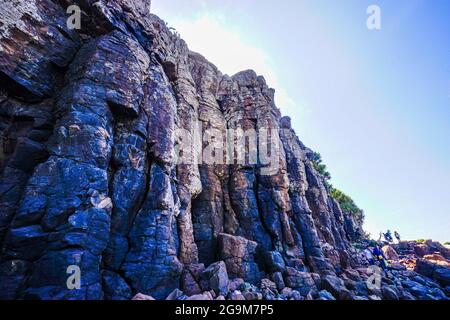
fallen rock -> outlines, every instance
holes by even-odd
[[[423,258],[424,259],[433,263],[445,266],[450,266],[450,261],[443,257],[442,255],[438,254],[432,254],[430,255],[424,255]]]
[[[444,286],[449,286],[450,284],[450,268],[444,267],[439,267],[435,269],[433,277],[441,284]]]
[[[272,281],[270,281],[270,280],[266,278],[261,280],[260,287],[262,289],[268,289],[272,291],[273,292],[277,292],[277,288],[276,284]]]
[[[311,276],[311,274],[306,272],[302,272],[290,267],[287,267],[285,273],[284,281],[285,279],[285,285],[295,290],[299,291],[302,295],[306,296],[311,290],[317,290],[315,282]]]
[[[155,300],[152,296],[146,295],[139,293],[135,295],[132,299],[133,300]]]
[[[222,233],[218,235],[218,239],[220,258],[225,262],[230,278],[241,278],[248,282],[256,284],[260,279],[260,272],[258,266],[254,260],[254,254],[257,247],[257,243],[244,238]]]
[[[383,286],[381,290],[383,298],[383,299],[388,300],[399,300],[397,289],[393,286]]]
[[[210,292],[204,292],[204,293],[191,296],[186,300],[190,300],[205,301],[214,300]]]
[[[344,270],[344,275],[348,278],[356,282],[361,281],[361,277],[360,274],[357,270],[353,269],[348,269]]]
[[[331,293],[335,298],[339,298],[340,299],[343,295],[347,296],[348,295],[348,291],[345,286],[343,280],[335,276],[328,275],[322,278],[322,285],[321,287]]]
[[[399,257],[397,253],[394,248],[388,245],[383,247],[382,246],[382,250],[386,258],[387,259],[393,261],[398,261],[399,259]]]
[[[210,290],[209,292],[211,295],[214,300],[217,296],[217,295],[214,290]]]
[[[319,296],[324,300],[336,300],[334,296],[329,292],[325,290],[321,290],[319,293]]]
[[[367,287],[367,283],[364,281],[358,281],[360,282],[356,282],[355,287],[355,291],[357,295],[362,296],[368,296],[369,294],[368,288]]]
[[[217,295],[222,295],[226,296],[229,290],[229,281],[226,267],[225,262],[222,261],[211,264],[201,275],[201,284],[204,290],[206,289],[210,289],[215,291]]]
[[[229,290],[232,291],[238,290],[240,286],[244,284],[245,282],[244,280],[240,278],[236,278],[229,281]]]
[[[181,291],[182,290],[176,289],[170,293],[167,297],[166,300],[177,300],[185,294]]]
[[[253,301],[262,300],[263,298],[263,294],[259,292],[244,292],[243,295],[245,298],[245,300]]]
[[[398,263],[391,263],[390,266],[391,270],[398,271],[406,271],[407,269],[407,268],[404,264]]]
[[[299,300],[304,300],[302,295],[299,291],[295,290],[292,290],[291,297],[292,300],[301,301]],[[312,299],[311,294],[311,292],[308,292],[307,297],[308,295],[310,299]]]
[[[238,290],[234,291],[229,294],[229,300],[236,301],[244,301],[245,299],[244,295]]]
[[[184,292],[188,295],[194,295],[199,294],[203,291],[202,290],[192,274],[188,271],[184,271],[181,278],[181,287]]]
[[[417,299],[422,300],[427,300],[428,290],[428,288],[427,287],[417,283],[413,286],[409,288],[409,290]]]
[[[438,288],[433,288],[429,290],[429,294],[436,298],[438,300],[448,300],[447,296],[444,292],[444,291]]]
[[[434,279],[444,286],[444,287],[450,285],[450,267],[447,267],[436,264],[424,259],[417,259],[415,271],[420,274],[430,278]]]
[[[345,287],[350,290],[355,290],[356,288],[356,284],[357,282],[347,278],[345,278],[343,279]]]

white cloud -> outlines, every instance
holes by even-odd
[[[294,103],[287,93],[279,84],[273,65],[265,52],[259,48],[250,45],[241,32],[235,28],[223,15],[211,12],[205,12],[192,19],[176,19],[169,22],[169,26],[173,27],[179,32],[181,36],[187,43],[190,49],[203,55],[218,67],[224,73],[231,75],[243,70],[252,69],[265,78],[268,85],[276,90],[276,94],[275,98],[277,106],[284,111],[294,108]]]

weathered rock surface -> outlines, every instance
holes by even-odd
[[[228,273],[229,276],[233,278],[240,278],[252,283],[257,283],[261,278],[259,269],[254,256],[257,247],[257,243],[246,239],[242,237],[237,237],[226,234],[219,234],[218,237],[219,246],[218,251],[221,259],[225,262]]]
[[[450,249],[438,242],[434,242],[431,240],[426,240],[424,241],[403,241],[397,244],[394,244],[393,247],[400,256],[414,255],[421,258],[427,255],[438,254],[442,255],[445,259],[450,260]]]
[[[201,287],[205,290],[213,290],[217,295],[221,295],[226,296],[229,290],[229,280],[227,271],[225,263],[222,261],[211,264],[205,271],[203,271],[201,275],[200,282]]]
[[[337,201],[332,198],[325,179],[314,169],[312,152],[297,138],[288,117],[282,117],[274,102],[274,92],[262,77],[249,69],[232,76],[225,75],[199,54],[189,51],[187,44],[158,17],[149,13],[150,0],[103,0],[0,0],[0,299],[11,299],[220,300],[391,299],[448,299],[449,271],[437,254],[445,260],[450,257],[448,249],[436,243],[400,244],[395,248],[401,260],[407,254],[420,255],[415,272],[404,267],[393,268],[389,275],[383,274],[380,288],[370,288],[366,282],[370,275],[364,256],[351,244],[362,239],[362,225],[350,214],[342,211]],[[82,9],[81,29],[68,29],[66,8],[74,3]],[[80,272],[80,288],[69,287],[67,279]],[[226,144],[229,139],[242,144]]]
[[[386,259],[394,261],[398,261],[399,259],[399,257],[397,253],[394,248],[390,247],[392,246],[387,245],[382,248],[382,250],[386,258]]]

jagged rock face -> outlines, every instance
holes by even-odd
[[[361,265],[349,243],[361,234],[360,227],[329,194],[323,178],[315,171],[311,161],[312,152],[302,144],[291,127],[289,117],[282,118],[274,103],[274,91],[252,71],[244,71],[231,77],[223,74],[202,56],[189,51],[187,45],[157,17],[149,13],[150,1],[103,0],[99,1],[0,0],[0,134],[0,299],[130,299],[147,295],[158,299],[188,296],[239,299],[273,298],[277,289],[294,298],[309,297],[321,287],[321,276],[331,291],[344,285],[336,276],[344,269]],[[66,7],[76,3],[82,10],[81,30],[70,30],[66,24]],[[81,288],[73,290],[67,286],[69,266],[77,266],[81,271]],[[243,150],[226,143],[230,141],[249,141]],[[261,285],[263,292],[256,292],[251,285]],[[323,290],[320,297],[330,297]]]
[[[2,2],[2,10],[6,19],[1,28],[1,106],[2,160],[0,234],[2,241],[0,275],[5,288],[0,291],[3,298],[43,298],[112,299],[129,298],[138,291],[161,299],[181,285],[182,276],[195,289],[198,276],[191,273],[192,265],[199,262],[208,265],[219,260],[224,260],[232,276],[256,283],[274,262],[300,270],[333,274],[340,261],[330,259],[349,246],[339,207],[328,195],[320,176],[314,171],[307,157],[308,152],[289,127],[281,127],[280,113],[274,104],[274,91],[252,71],[245,71],[231,77],[223,75],[203,57],[189,51],[185,43],[167,29],[163,21],[148,13],[149,3],[120,1],[75,1],[83,10],[82,29],[68,30],[65,11],[68,1]],[[186,161],[175,163],[179,146],[195,139],[198,127],[202,137],[218,133],[227,137],[227,129],[258,130],[257,139],[268,140],[258,132],[264,127],[281,148],[270,157],[277,165],[276,171],[266,174],[267,164],[259,160],[250,165],[224,161],[230,152],[223,141],[215,141],[214,150],[223,149],[222,161],[198,162],[200,149],[211,147],[205,138],[199,148],[194,143],[182,150]],[[66,288],[66,268],[77,264],[82,271],[82,289],[73,291]],[[323,242],[331,244],[327,253],[322,248]],[[279,262],[269,261],[275,251]]]

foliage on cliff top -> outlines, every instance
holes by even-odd
[[[313,166],[315,170],[325,178],[326,181],[331,180],[331,175],[327,170],[327,169],[326,165],[322,162],[322,158],[320,153],[316,152],[313,153],[312,162]]]
[[[337,200],[340,205],[341,209],[346,212],[350,212],[357,220],[361,222],[364,221],[365,216],[363,210],[359,208],[351,197],[347,195],[343,192],[338,189],[334,188],[331,189],[331,194],[333,198]]]
[[[351,213],[361,224],[364,220],[365,216],[363,210],[358,207],[352,198],[343,192],[338,189],[333,187],[329,181],[331,180],[331,175],[328,171],[326,165],[323,163],[322,158],[320,153],[314,152],[312,158],[312,163],[315,170],[324,177],[326,185],[329,190],[332,197],[337,200],[342,210]]]

